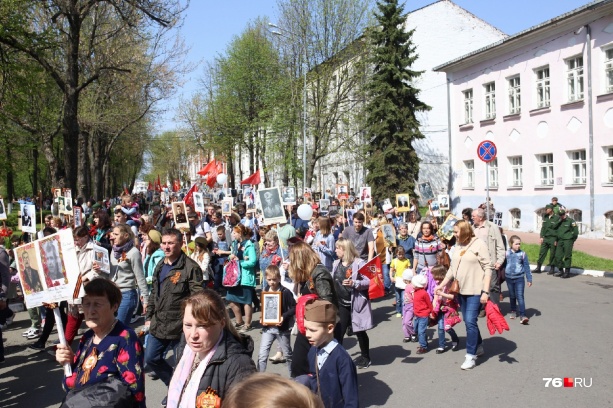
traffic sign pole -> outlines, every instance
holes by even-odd
[[[490,221],[490,197],[489,192],[490,188],[489,183],[489,163],[495,159],[497,155],[497,149],[495,144],[488,140],[480,142],[477,148],[477,152],[478,156],[482,161],[486,163],[486,212],[487,220]]]
[[[489,162],[486,162],[486,214],[488,222],[490,219],[490,207],[489,203],[490,199],[489,190],[490,189],[489,184]]]

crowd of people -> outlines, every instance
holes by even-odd
[[[175,408],[201,406],[206,402],[234,406],[241,391],[245,394],[275,380],[280,388],[301,387],[291,395],[311,401],[305,406],[358,407],[358,370],[371,366],[369,331],[375,327],[369,295],[370,280],[360,269],[376,257],[381,261],[385,292],[391,297],[398,322],[398,336],[406,343],[414,343],[417,355],[430,352],[425,328],[436,325],[438,332],[437,354],[460,350],[462,345],[453,327],[463,320],[466,327],[465,354],[461,369],[471,370],[485,352],[477,323],[487,301],[502,302],[502,284],[506,281],[511,309],[509,317],[527,325],[524,289],[532,285],[532,276],[518,236],[510,236],[508,243],[500,228],[488,220],[484,208],[464,209],[450,236],[438,236],[439,219],[431,214],[421,215],[412,199],[412,212],[398,213],[393,207],[387,211],[356,208],[349,217],[333,196],[330,211],[320,214],[315,204],[311,219],[301,220],[294,205],[284,208],[286,222],[264,226],[255,211],[240,203],[226,216],[216,204],[209,204],[201,214],[186,206],[188,228],[176,229],[171,203],[142,205],[142,197],[123,196],[115,204],[91,202],[79,228],[47,216],[41,237],[63,228],[72,228],[86,296],[48,307],[60,307],[67,343],[53,346],[58,363],[71,364],[73,375],[63,381],[67,394],[63,406],[88,406],[83,402],[111,389],[108,406],[145,406],[145,373],[160,379],[169,389],[161,405]],[[44,350],[55,321],[52,308],[29,309],[31,326],[24,334],[34,350]],[[279,320],[270,325],[253,319],[261,305],[260,295],[279,293]],[[543,224],[543,242],[550,243],[551,228],[556,230],[557,253],[565,251],[564,212],[559,218]],[[94,244],[108,250],[111,273],[104,272],[90,254]],[[286,364],[291,382],[264,374],[268,362]],[[347,334],[356,337],[361,355],[352,360],[342,345]],[[262,332],[258,356],[253,355],[254,342],[249,333],[256,327]],[[88,329],[81,337],[75,353],[71,345],[84,321]],[[10,266],[9,253],[1,250],[0,265]],[[144,325],[138,334],[131,328],[144,316]],[[174,364],[165,357],[172,349]],[[563,254],[560,262],[571,262]],[[236,276],[230,276],[231,268],[236,268]],[[545,256],[541,253],[538,270]],[[278,343],[271,358],[274,341]]]

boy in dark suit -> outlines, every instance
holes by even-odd
[[[305,306],[304,324],[306,331],[306,336],[312,346],[308,356],[310,366],[309,387],[321,397],[326,408],[359,407],[358,392],[357,371],[354,363],[346,350],[334,338],[334,330],[337,320],[337,307],[330,302],[320,299],[316,299]]]

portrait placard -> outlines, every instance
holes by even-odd
[[[20,204],[21,218],[20,216],[21,231],[29,233],[36,233],[36,208],[34,204]]]
[[[328,199],[320,199],[319,202],[319,212],[323,214],[327,214],[329,210],[330,204],[330,200]]]
[[[336,188],[337,198],[342,201],[342,200],[346,200],[345,201],[349,199],[349,193],[348,184],[336,184]]]
[[[371,187],[367,186],[364,186],[360,188],[360,200],[364,203],[372,203],[372,198]]]
[[[258,190],[258,194],[264,218],[263,224],[267,225],[287,222],[281,199],[281,194],[279,188],[267,188]]]
[[[40,306],[44,303],[58,303],[65,300],[73,299],[74,290],[80,275],[79,265],[71,229],[66,229],[37,241],[29,243],[14,249],[16,264],[27,309]]]
[[[94,244],[92,254],[92,261],[97,263],[100,267],[100,271],[105,273],[110,274],[110,261],[108,251],[103,247]]]
[[[204,202],[203,193],[198,192],[194,192],[193,195],[194,206],[194,210],[201,213],[205,212],[205,206]]]
[[[233,202],[231,197],[229,198],[224,198],[221,203],[222,212],[222,216],[231,216],[232,212],[232,206]]]
[[[396,247],[396,232],[393,224],[384,224],[380,226],[382,231],[385,243],[385,247]]]
[[[304,203],[310,203],[313,201],[312,192],[311,188],[307,187],[305,189],[304,187],[303,200],[304,198]]]
[[[440,227],[437,233],[441,239],[450,240],[453,238],[453,228],[459,220],[455,215],[449,214],[446,218],[444,222]]]
[[[409,193],[403,193],[401,194],[396,194],[396,203],[397,211],[400,212],[406,212],[410,211]]]
[[[4,205],[4,202],[2,198],[0,198],[0,220],[6,220],[7,218],[7,214],[6,209]]]
[[[82,209],[81,207],[77,207],[75,206],[73,210],[74,227],[80,227],[82,224]]]
[[[450,208],[450,204],[449,195],[438,195],[438,200],[437,200],[439,204],[440,210],[449,210]]]
[[[423,200],[435,199],[434,198],[434,194],[432,190],[431,186],[429,182],[423,182],[425,183],[420,183],[418,187],[419,187],[420,194]]]
[[[282,203],[284,206],[289,205],[295,205],[296,203],[296,199],[295,188],[293,187],[282,187]]]
[[[282,292],[262,292],[261,297],[262,325],[267,326],[276,326],[281,323],[282,311]]]
[[[179,229],[189,229],[189,225],[186,214],[186,208],[185,204],[182,200],[181,202],[176,202],[172,203],[173,216],[175,224],[174,228]]]

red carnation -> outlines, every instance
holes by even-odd
[[[129,384],[133,384],[135,383],[137,379],[134,373],[130,371],[125,371],[122,375],[123,379]]]

